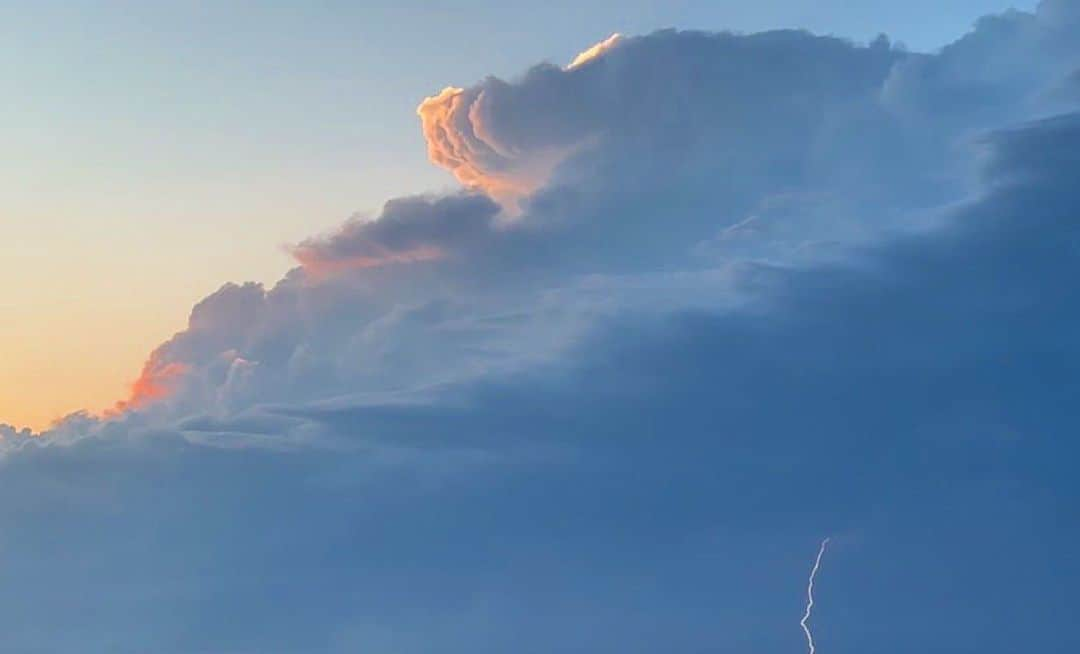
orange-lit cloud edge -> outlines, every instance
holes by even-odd
[[[131,384],[129,397],[125,400],[117,401],[114,406],[102,412],[103,417],[109,418],[118,416],[129,411],[145,407],[155,401],[169,397],[174,393],[180,381],[190,370],[189,366],[178,362],[162,362],[156,353],[151,355],[145,364],[139,377]]]
[[[393,264],[409,264],[437,260],[444,257],[443,251],[435,246],[423,245],[408,250],[396,251],[383,247],[376,253],[337,258],[324,257],[316,248],[304,244],[290,249],[291,254],[312,281],[321,281],[336,274],[348,271],[377,268]]]
[[[572,70],[580,67],[591,61],[595,60],[618,45],[624,37],[619,33],[614,33],[606,39],[595,44],[577,55],[565,69]]]
[[[484,118],[485,104],[488,100],[484,90],[472,91],[449,85],[439,93],[424,99],[417,109],[431,162],[448,170],[467,188],[485,193],[502,206],[506,214],[513,216],[520,213],[520,202],[545,185],[559,164],[588,143],[589,139],[574,144],[540,148],[523,152],[511,145],[501,142]],[[615,33],[578,54],[563,70],[573,71],[601,57],[622,43],[622,34]]]

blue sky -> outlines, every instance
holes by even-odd
[[[784,4],[589,6],[573,21],[567,8],[316,8],[44,7],[4,23],[32,65],[4,71],[24,93],[2,111],[17,157],[8,157],[7,288],[0,395],[0,649],[56,652],[313,652],[462,653],[802,651],[807,575],[822,538],[831,538],[818,579],[812,625],[819,652],[1074,653],[1077,567],[1076,397],[1080,352],[1075,340],[1080,130],[1080,7],[1072,0],[1046,0],[1036,8],[972,19],[999,8],[970,5],[929,32],[915,5],[805,8]],[[116,402],[75,412],[32,434],[23,417],[83,393]],[[573,55],[615,29],[625,34],[571,67]],[[860,37],[856,42],[803,32],[754,30],[795,25]],[[57,26],[58,48],[41,40],[41,21]]]

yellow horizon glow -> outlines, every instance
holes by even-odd
[[[0,260],[0,424],[42,430],[60,418],[82,410],[99,413],[128,398],[150,352],[185,326],[193,305],[228,281],[274,282],[293,264],[280,245],[297,238],[281,229],[288,213],[309,214],[301,208],[280,210],[268,205],[279,198],[264,190],[269,199],[241,204],[242,198],[228,202],[199,193],[177,194],[184,202],[170,204],[147,192],[147,199],[110,196],[110,206],[95,206],[72,194],[21,198],[0,190],[0,214],[20,217],[5,225],[7,242]],[[310,204],[332,224],[345,211],[293,200],[292,205]],[[303,225],[290,229],[297,237],[309,233]],[[252,228],[253,223],[267,225],[263,234]]]
[[[94,306],[78,300],[52,307],[32,306],[9,307],[0,335],[0,423],[41,431],[60,418],[80,410],[97,413],[127,396],[149,351],[183,324],[176,309],[157,306],[148,312],[135,300],[129,307],[102,305]]]
[[[168,168],[169,156],[148,160],[141,156],[89,166],[61,165],[47,159],[49,149],[27,147],[0,163],[0,217],[5,241],[0,261],[0,423],[40,430],[59,418],[81,410],[100,412],[127,398],[151,351],[185,326],[193,305],[228,282],[258,281],[272,286],[295,263],[283,247],[340,224],[358,209],[379,206],[387,196],[401,195],[417,181],[409,166],[389,165],[368,171],[358,187],[356,170],[337,164],[244,165],[231,159],[180,172]]]

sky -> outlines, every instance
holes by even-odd
[[[1080,206],[1080,2],[1045,0],[1017,10],[962,4],[929,31],[925,5],[670,4],[585,7],[580,21],[568,21],[570,7],[342,6],[5,6],[3,46],[33,55],[9,74],[18,99],[0,109],[10,160],[2,201],[9,242],[2,272],[15,288],[0,335],[0,480],[0,650],[19,652],[305,653],[814,652],[802,627],[813,573],[814,607],[808,625],[820,654],[1077,652],[1077,429]]]
[[[375,212],[387,199],[411,192],[452,188],[453,180],[428,162],[414,109],[424,96],[492,74],[510,78],[538,61],[568,62],[577,52],[612,33],[641,34],[665,27],[748,31],[794,26],[866,41],[884,31],[914,49],[934,50],[967,30],[977,16],[1011,6],[998,1],[929,2],[765,2],[553,2],[534,7],[502,2],[138,3],[104,2],[0,2],[0,77],[8,99],[0,109],[0,127],[7,156],[1,163],[0,211],[9,248],[0,262],[0,276],[10,280],[0,301],[7,318],[0,329],[0,416],[39,429],[74,410],[103,410],[126,392],[147,351],[183,326],[189,306],[225,281],[274,281],[291,265],[286,246],[332,227],[355,212]]]

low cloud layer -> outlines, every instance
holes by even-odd
[[[667,31],[606,41],[566,68],[543,63],[513,81],[492,78],[427,99],[419,110],[431,157],[467,187],[459,194],[395,198],[373,220],[357,219],[293,247],[299,265],[274,286],[228,284],[193,308],[188,327],[153,352],[132,396],[104,419],[78,413],[39,438],[0,425],[10,502],[0,512],[0,543],[11,562],[0,609],[14,620],[0,641],[13,650],[529,652],[788,651],[802,644],[797,622],[807,557],[823,535],[833,534],[835,561],[821,585],[818,640],[836,650],[1074,652],[1067,587],[1080,576],[1073,554],[1080,534],[1064,514],[1080,497],[1071,469],[1078,348],[1069,328],[1080,314],[1076,292],[1080,96],[1067,92],[1080,70],[1080,6],[1060,0],[980,20],[971,32],[937,54],[909,53],[882,38],[866,46],[794,31],[741,35]],[[61,633],[33,617],[46,608],[75,616]],[[108,588],[87,611],[86,588]]]

